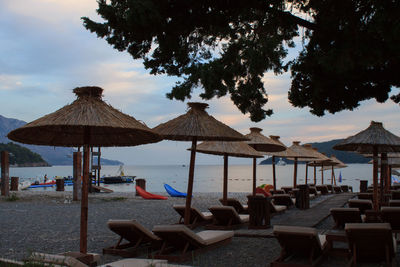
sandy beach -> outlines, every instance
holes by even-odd
[[[72,197],[71,192],[35,192],[23,191],[15,193],[19,200],[9,201],[5,197],[0,197],[0,216],[1,220],[0,235],[1,239],[0,248],[0,257],[19,260],[23,260],[32,252],[60,253],[67,251],[79,251],[80,202],[71,202]],[[155,224],[176,224],[180,216],[172,208],[172,204],[185,204],[185,199],[171,197],[167,200],[145,200],[131,193],[89,194],[88,245],[88,251],[101,254],[103,248],[114,245],[118,240],[118,236],[108,229],[106,223],[110,219],[135,219],[148,229],[152,229]],[[266,266],[280,254],[280,246],[276,239],[272,238],[234,237],[232,242],[225,246],[217,248],[195,257],[192,261],[181,263],[186,265],[201,266]],[[198,193],[193,198],[192,205],[205,212],[209,206],[219,204],[218,200],[222,193]],[[330,256],[325,258],[320,266],[341,266],[348,261],[343,258]],[[322,233],[333,226],[333,219],[329,216],[315,227]],[[112,262],[121,258],[104,254],[100,263]],[[244,204],[248,193],[230,193],[229,196],[239,198]],[[328,197],[323,196],[312,201],[310,205],[317,205]],[[277,215],[271,221],[272,225],[283,215]],[[295,207],[285,213],[299,212]],[[399,262],[399,253],[397,253],[395,262]],[[201,231],[201,226],[194,231]]]

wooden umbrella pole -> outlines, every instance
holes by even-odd
[[[387,167],[388,163],[387,153],[381,153],[381,164],[380,168],[381,168],[380,187],[380,193],[379,204],[381,207],[384,202],[384,187],[386,192],[387,171]]]
[[[253,161],[253,180],[252,195],[255,196],[256,194],[256,172],[257,164],[257,160],[254,156]]]
[[[224,162],[223,185],[223,201],[224,205],[227,205],[227,200],[228,182],[228,155],[226,154],[224,154]]]
[[[314,185],[317,185],[316,178],[316,166],[314,166]]]
[[[87,252],[87,234],[88,212],[88,188],[89,172],[89,168],[90,154],[89,145],[85,145],[84,148],[83,172],[82,190],[81,205],[81,212],[80,235],[80,252],[84,254],[88,253]]]
[[[333,186],[334,169],[333,164],[331,167],[331,183]]]
[[[194,171],[195,160],[196,152],[197,141],[197,137],[194,137],[192,141],[191,154],[190,162],[189,175],[188,185],[185,210],[184,224],[186,225],[190,224],[190,215],[191,203],[193,187]]]
[[[276,178],[275,163],[275,156],[272,156],[272,162],[273,178],[273,186],[275,192],[276,189]]]
[[[294,175],[293,179],[294,179],[293,187],[296,188],[297,186],[297,169],[298,165],[297,158],[295,158],[294,165]]]
[[[308,166],[309,168],[308,162],[306,162],[306,184],[308,184]]]
[[[378,200],[378,155],[377,148],[375,145],[373,148],[373,199],[374,209],[375,211],[379,211]]]
[[[333,171],[333,175],[334,185],[336,185],[336,179],[334,169]]]
[[[324,184],[324,176],[323,163],[321,165],[321,184]]]
[[[392,173],[392,166],[390,165],[388,165],[388,170],[387,183],[388,187],[387,185],[388,192],[387,193],[391,192],[390,191],[391,185],[392,179],[391,181]]]

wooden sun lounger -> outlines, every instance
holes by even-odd
[[[348,202],[349,207],[352,208],[357,208],[360,210],[361,214],[365,214],[365,211],[368,210],[373,209],[373,204],[371,200],[363,199],[350,199]]]
[[[196,228],[198,226],[204,225],[212,222],[213,218],[213,216],[211,212],[202,212],[197,209],[198,208],[192,207],[191,206],[190,213],[190,224],[185,226],[187,226],[192,229]],[[185,207],[185,205],[173,205],[174,210],[180,215],[180,218],[178,223],[180,224],[184,223]]]
[[[376,262],[385,261],[388,265],[391,264],[396,252],[395,247],[396,247],[396,243],[392,233],[392,230],[389,223],[366,223],[356,224],[348,223],[345,227],[346,234],[349,244],[350,249],[352,254],[351,263],[354,267],[358,262]]]
[[[273,234],[277,239],[281,246],[281,251],[280,256],[271,263],[271,267],[279,267],[302,266],[316,266],[320,262],[327,247],[326,239],[324,235],[319,235],[316,228],[292,226],[284,226],[276,225],[273,229]],[[307,263],[302,263],[299,258],[294,261],[288,260],[294,256],[300,257]]]
[[[206,225],[206,229],[214,229],[225,230],[236,229],[241,227],[249,222],[249,215],[245,214],[238,214],[234,208],[230,206],[213,206],[209,208],[209,209],[212,214],[214,219],[212,224]]]
[[[161,239],[145,228],[139,223],[135,220],[109,220],[107,224],[110,230],[119,235],[119,239],[115,245],[107,248],[103,248],[103,254],[109,254],[118,255],[124,257],[133,257],[137,256],[137,250],[141,247],[145,247],[150,250],[159,248],[161,244]],[[128,243],[122,244],[121,243],[124,239],[128,241]]]
[[[155,258],[160,259],[166,259],[169,261],[178,262],[188,260],[192,258],[195,255],[206,250],[231,242],[234,232],[232,231],[203,231],[196,233],[191,230],[187,227],[183,225],[158,225],[153,228],[153,232],[163,240],[161,250],[154,255]],[[171,254],[175,251],[179,254]]]
[[[227,198],[226,203],[226,205],[223,200],[224,199],[219,199],[219,200],[221,204],[226,206],[230,206],[234,207],[236,211],[240,214],[248,214],[248,205],[243,205],[238,199],[232,198]]]
[[[325,185],[316,185],[316,190],[320,192],[322,195],[329,194],[329,190],[327,186]]]
[[[346,223],[362,223],[362,219],[360,211],[358,208],[332,208],[331,207],[330,212],[335,222],[335,224],[334,228],[339,229],[344,229]]]
[[[291,198],[292,197],[288,194],[274,194],[272,198],[272,200],[275,205],[283,205],[289,208],[295,205],[295,200]]]
[[[399,233],[400,231],[400,207],[382,207],[381,209],[381,213],[380,213],[382,221],[390,224],[393,232]]]
[[[89,254],[85,255],[78,252],[69,252],[61,254],[51,254],[34,252],[25,260],[30,264],[26,266],[57,266],[80,267],[87,267],[91,264],[96,264],[100,259],[100,255],[96,254]],[[86,265],[85,261],[88,261]]]

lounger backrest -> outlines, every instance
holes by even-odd
[[[321,194],[328,194],[329,192],[328,187],[325,185],[317,185],[316,188],[316,190],[321,192]]]
[[[358,193],[358,199],[362,199],[373,200],[373,194],[371,193]]]
[[[189,249],[194,248],[198,248],[206,246],[207,244],[203,239],[194,232],[184,225],[179,224],[177,225],[155,225],[152,231],[159,237],[167,242],[172,244],[178,248],[182,248],[189,243]]]
[[[235,208],[235,210],[239,213],[241,213],[246,210],[245,209],[239,200],[238,200],[234,198],[227,198],[226,201],[226,205],[223,200],[224,199],[219,199],[220,203],[226,206],[231,206]]]
[[[273,233],[276,237],[281,246],[286,252],[300,254],[305,256],[310,255],[312,250],[314,249],[314,256],[319,256],[322,252],[322,245],[316,229],[308,227],[288,226],[284,226],[276,225],[273,229]]]
[[[214,218],[217,222],[217,224],[226,225],[230,224],[233,225],[238,224],[242,224],[243,222],[240,217],[236,210],[233,207],[229,206],[213,206],[209,208],[210,212],[213,214]]]
[[[381,210],[381,215],[383,222],[385,222],[390,223],[392,230],[400,230],[400,207],[382,207]]]
[[[195,207],[191,207],[190,212],[190,223],[193,223],[196,218],[197,222],[205,220],[208,220],[208,218],[205,218],[203,213],[196,208]],[[185,212],[185,206],[183,205],[173,205],[173,207],[178,213],[182,218],[184,218]]]
[[[274,194],[272,198],[273,198],[274,204],[279,205],[284,205],[288,207],[293,206],[294,204],[292,200],[290,195],[288,194]]]
[[[329,210],[335,222],[335,228],[344,229],[345,224],[348,223],[360,223],[362,222],[360,210],[357,208],[333,208]]]
[[[139,223],[135,220],[109,220],[107,223],[109,229],[122,237],[127,240],[133,243],[137,242],[140,238],[143,238],[142,242],[148,242],[161,240],[159,238],[150,231],[145,228]]]
[[[68,256],[58,255],[54,254],[38,253],[34,252],[29,256],[28,260],[32,265],[33,266],[59,266],[80,267],[87,267],[89,266],[72,257]],[[34,264],[36,263],[37,265]]]
[[[340,186],[343,192],[349,192],[349,188],[348,185],[342,185]]]
[[[352,199],[348,201],[348,204],[350,208],[359,208],[359,209],[362,215],[363,214],[365,213],[365,210],[372,209],[373,207],[372,201],[371,200],[363,199]]]
[[[378,261],[385,260],[387,254],[390,260],[392,259],[395,253],[394,248],[394,239],[392,234],[392,230],[389,223],[357,223],[353,224],[349,223],[345,225],[345,229],[349,244],[349,247],[353,254],[353,256],[355,252],[357,261]]]

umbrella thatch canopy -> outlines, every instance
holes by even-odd
[[[353,151],[358,152],[363,154],[368,153],[373,153],[373,176],[374,192],[373,190],[374,206],[375,210],[379,210],[378,195],[378,160],[377,162],[378,153],[381,153],[383,163],[387,157],[386,153],[391,152],[400,152],[400,137],[397,136],[386,130],[383,126],[381,122],[376,122],[372,121],[369,127],[353,136],[348,137],[341,142],[335,145],[333,148],[339,150],[349,151]],[[383,187],[383,182],[381,182],[381,187]],[[383,188],[381,188],[381,189],[383,193]],[[381,195],[383,199],[383,194],[381,194]]]
[[[392,170],[392,174],[398,176],[400,176],[400,172],[396,170]]]
[[[99,87],[79,87],[74,89],[74,93],[79,97],[72,104],[65,106],[53,113],[46,115],[19,128],[9,133],[8,138],[18,142],[29,144],[74,147],[86,145],[95,146],[132,146],[160,141],[160,136],[154,132],[144,124],[132,117],[119,111],[103,101],[102,96],[103,89]]]
[[[300,154],[288,148],[279,140],[280,136],[274,135],[270,135],[269,137],[275,142],[284,146],[285,146],[286,150],[281,151],[277,152],[267,152],[267,154],[272,156],[272,161],[273,181],[273,185],[275,191],[276,189],[276,177],[275,158],[278,157],[287,158],[291,158],[300,157]]]
[[[84,146],[84,157],[81,206],[80,249],[80,253],[87,253],[87,233],[88,199],[89,161],[89,146],[133,146],[141,144],[152,143],[162,140],[161,136],[155,133],[149,128],[132,117],[119,111],[102,101],[102,95],[103,89],[99,87],[79,87],[72,90],[78,97],[72,104],[66,106],[55,112],[38,119],[23,126],[9,133],[7,138],[23,143],[42,145],[61,146]]]
[[[197,141],[244,141],[249,140],[241,134],[208,114],[205,110],[209,105],[205,103],[195,103],[188,103],[189,109],[187,113],[169,121],[161,124],[154,128],[153,130],[163,136],[164,139],[180,141],[192,141],[190,164],[186,202],[184,223],[189,225],[190,219],[190,212],[193,184],[195,157]]]
[[[290,149],[299,155],[298,157],[294,157],[294,170],[293,183],[293,187],[296,187],[297,185],[297,163],[299,158],[303,159],[302,160],[306,159],[310,159],[311,160],[316,158],[315,154],[308,149],[300,145],[300,141],[293,141],[292,146],[289,147],[289,150]]]
[[[197,146],[197,152],[208,154],[216,155],[220,155],[224,156],[224,166],[223,189],[223,201],[225,202],[227,199],[228,175],[228,156],[248,158],[262,158],[263,155],[244,142],[236,142],[214,141],[205,141]],[[254,177],[253,175],[253,185],[254,183]],[[254,169],[253,172],[254,175]]]
[[[307,162],[306,165],[306,169],[307,171],[309,165],[315,168],[313,169],[315,170],[317,166],[319,166],[323,169],[324,166],[329,166],[336,165],[338,164],[334,162],[328,157],[323,153],[320,153],[317,149],[312,147],[311,144],[305,144],[304,147],[308,149],[312,152],[315,157],[311,162]],[[321,184],[324,184],[324,173],[322,170],[321,175]],[[305,158],[307,159],[299,159],[301,160],[310,161],[310,159]],[[316,184],[316,177],[314,176],[314,184]],[[316,171],[314,171],[314,173],[315,175]]]
[[[285,151],[286,147],[283,143],[275,141],[265,136],[261,133],[262,129],[257,127],[252,127],[249,134],[244,135],[250,139],[247,143],[251,146],[258,151],[267,153],[272,152],[276,152]],[[257,162],[256,158],[253,158],[253,194],[255,197],[256,191],[256,168]],[[276,189],[275,184],[275,166],[274,157],[272,157],[273,162],[273,180],[274,190]]]
[[[250,140],[246,142],[255,149],[255,150],[263,152],[277,152],[286,150],[286,146],[267,137],[262,134],[261,133],[262,129],[257,127],[252,127],[249,134],[245,135],[245,136]]]

